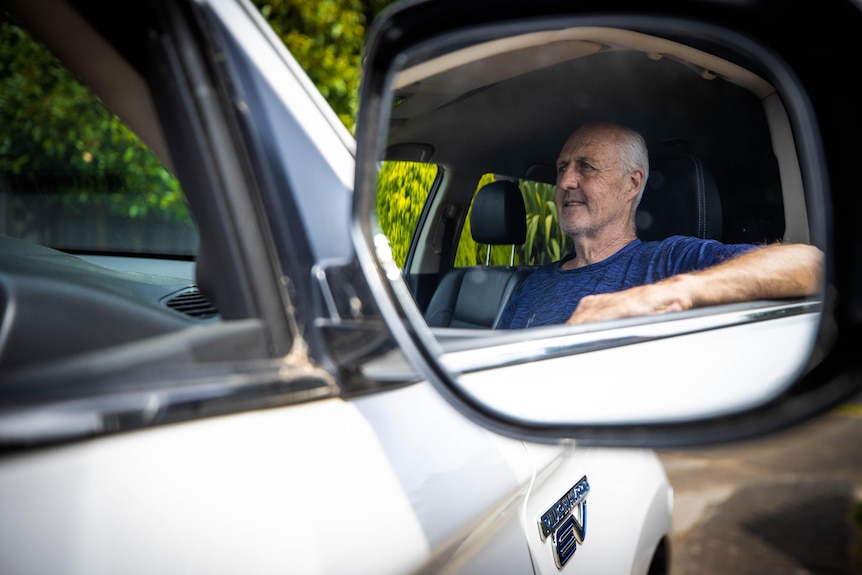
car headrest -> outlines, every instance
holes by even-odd
[[[682,235],[721,240],[722,230],[722,211],[719,193],[711,171],[697,156],[686,154],[654,157],[650,159],[650,175],[636,214],[637,235],[642,241],[659,240],[674,235]]]
[[[526,212],[523,197],[517,183],[505,180],[500,180],[485,185],[477,192],[473,200],[470,218],[471,231],[473,239],[478,243],[494,245],[523,244],[526,239]]]

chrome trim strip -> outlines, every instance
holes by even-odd
[[[677,319],[666,319],[667,316],[650,316],[661,320],[631,325],[629,320],[622,320],[626,325],[605,330],[596,330],[594,326],[557,326],[550,328],[530,328],[501,334],[490,341],[487,335],[483,338],[461,339],[449,348],[476,341],[476,348],[448,351],[440,356],[439,361],[444,368],[454,373],[466,373],[606,349],[755,322],[813,313],[821,313],[822,301],[806,301],[739,309],[735,306],[725,312],[702,315],[703,310],[691,310],[702,313],[693,317],[689,311],[673,314]],[[496,346],[492,341],[500,341]],[[444,349],[448,346],[443,342]]]
[[[116,376],[108,376],[106,382],[94,381],[84,394],[56,397],[24,393],[7,399],[7,404],[0,407],[0,454],[13,450],[162,425],[251,410],[285,406],[339,396],[339,387],[330,374],[319,369],[292,366],[277,360],[266,360],[254,365],[202,366],[185,370],[171,369],[129,373],[120,386],[115,382]]]

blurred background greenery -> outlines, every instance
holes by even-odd
[[[59,209],[93,208],[128,218],[183,222],[192,227],[191,218],[178,182],[117,118],[108,112],[92,94],[81,86],[52,55],[4,15],[0,15],[0,98],[4,98],[0,120],[0,171],[10,180],[40,177],[40,182],[19,182],[23,188],[37,189],[49,185],[53,196],[60,197]],[[251,0],[298,61],[352,134],[355,128],[365,40],[371,24],[394,0]],[[379,179],[377,207],[380,227],[389,238],[398,264],[403,265],[416,220],[438,172],[436,167],[405,163],[386,163]],[[516,248],[515,263],[538,264],[558,259],[567,239],[558,232],[552,189],[526,181],[521,186],[528,209],[528,242]],[[458,246],[456,267],[485,261],[486,246],[475,244],[469,235],[469,219]],[[491,249],[491,263],[509,264],[511,249],[502,246]],[[34,123],[34,104],[52,112],[50,123]],[[476,187],[494,178],[489,174]],[[94,193],[111,188],[117,193]],[[44,174],[52,174],[47,185]]]

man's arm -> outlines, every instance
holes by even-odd
[[[816,247],[804,244],[784,244],[776,243],[749,251],[731,259],[701,271],[676,275],[661,281],[613,293],[592,295],[583,298],[567,323],[571,324],[686,310],[691,308],[764,299],[777,299],[813,295],[820,289],[824,254]]]

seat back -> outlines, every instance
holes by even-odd
[[[523,266],[471,266],[451,269],[443,278],[432,297],[426,312],[426,322],[433,327],[474,328],[492,329],[497,327],[504,307],[519,284],[535,268]]]
[[[535,268],[526,266],[477,265],[453,269],[446,273],[438,285],[425,313],[426,322],[432,327],[495,328],[507,301],[518,285]],[[520,189],[516,183],[508,181],[495,181],[481,188],[474,197],[470,220],[472,237],[476,242],[491,245],[521,245],[526,239],[526,212]]]
[[[520,189],[516,183],[509,181],[503,180],[489,183],[482,187],[475,195],[470,216],[471,234],[474,240],[478,243],[490,245],[519,245],[524,243],[526,239],[526,210]]]
[[[637,235],[643,241],[658,240],[675,235],[682,235],[722,240],[722,211],[719,193],[711,171],[697,156],[687,154],[654,157],[650,159],[650,175],[636,215]]]

